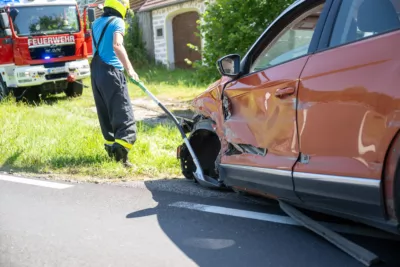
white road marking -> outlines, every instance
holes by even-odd
[[[235,209],[217,206],[205,205],[196,203],[186,202],[176,202],[169,205],[169,206],[179,208],[194,210],[211,213],[231,216],[264,221],[295,226],[299,226],[301,225],[288,216],[277,215],[273,214],[264,213],[251,211]],[[334,231],[345,234],[349,234],[373,237],[385,239],[399,240],[399,238],[395,236],[385,232],[368,227],[354,226],[340,224],[321,222],[320,223]]]
[[[38,186],[51,188],[56,189],[64,189],[68,188],[73,187],[73,185],[63,184],[59,183],[51,182],[44,181],[31,179],[18,177],[13,176],[9,175],[0,175],[0,181],[12,182],[17,183],[33,185]]]

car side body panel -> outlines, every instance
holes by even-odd
[[[255,167],[274,168],[291,171],[294,164],[298,157],[299,152],[297,138],[296,115],[296,99],[298,83],[301,72],[307,61],[308,56],[247,76],[229,84],[223,94],[229,99],[231,108],[231,115],[224,121],[224,136],[229,143],[250,145],[262,149],[267,149],[266,155],[254,155],[245,153],[238,155],[224,155],[222,158],[222,163],[227,164],[242,164]],[[278,90],[285,88],[293,88],[293,94],[280,98],[275,95]]]
[[[242,75],[237,79],[223,77],[193,101],[193,106],[199,114],[212,120],[214,129],[221,142],[220,154],[216,162],[219,173],[219,180],[229,187],[272,198],[284,199],[297,206],[362,222],[399,235],[400,196],[400,148],[400,56],[398,52],[400,45],[400,31],[389,32],[340,46],[328,49],[329,37],[341,1],[330,1],[324,13],[328,18],[318,26],[320,39],[318,46],[306,56],[250,74],[246,74],[247,62],[252,56],[252,50],[257,48],[263,39],[272,40],[277,25],[282,26],[286,15],[291,18],[290,10],[300,10],[313,1],[297,1],[274,21],[250,49],[242,61]],[[294,93],[281,98],[275,96],[276,90],[294,87]]]
[[[293,187],[292,169],[299,157],[296,118],[296,101],[300,75],[311,53],[316,48],[331,2],[328,0],[324,6],[324,1],[297,1],[287,9],[274,21],[249,50],[243,60],[241,69],[243,74],[225,87],[223,93],[223,109],[224,115],[223,135],[222,139],[228,143],[228,150],[221,150],[220,170],[221,178],[225,185],[235,187],[245,191],[295,201],[299,201]],[[308,52],[300,49],[299,57],[280,63],[273,61],[264,69],[257,67],[257,71],[249,72],[256,57],[260,56],[268,43],[273,41],[276,36],[289,28],[289,24],[293,23],[306,12],[319,12],[321,7],[324,7],[313,34]]]
[[[296,98],[300,75],[307,61],[308,55],[298,59],[251,74],[227,85],[224,91],[224,96],[230,101],[229,115],[225,117],[224,127],[224,138],[229,144],[250,146],[255,152],[246,151],[239,154],[233,153],[223,153],[221,159],[221,166],[225,175],[224,180],[226,185],[239,185],[251,189],[255,189],[259,186],[265,191],[273,195],[278,195],[284,198],[297,199],[293,188],[292,169],[299,156],[296,120]],[[289,88],[293,92],[283,96],[276,96],[277,92]]]
[[[294,180],[296,191],[302,200],[310,205],[345,211],[366,216],[383,217],[383,208],[381,198],[381,180],[386,153],[399,128],[400,93],[399,89],[400,79],[400,56],[397,51],[400,46],[400,30],[318,53],[310,57],[301,78],[298,99],[298,119],[300,151],[310,157],[306,164],[298,163],[294,169]]]

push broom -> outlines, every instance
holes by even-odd
[[[196,167],[196,171],[193,173],[195,178],[198,183],[204,186],[212,188],[221,188],[222,184],[214,179],[204,174],[201,167],[198,159],[182,127],[177,119],[158,99],[147,89],[142,81],[137,81],[131,77],[130,81],[137,86],[151,98],[168,116],[174,123],[178,129],[184,141],[184,142],[188,149],[191,156]]]

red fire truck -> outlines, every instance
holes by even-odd
[[[84,87],[82,80],[90,76],[90,70],[88,58],[92,53],[92,41],[91,36],[86,26],[86,8],[82,18],[75,0],[0,0],[0,99],[9,93],[13,93],[17,100],[23,97],[39,99],[40,95],[54,94],[63,92],[70,97],[81,95]]]

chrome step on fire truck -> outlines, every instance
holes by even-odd
[[[0,0],[0,99],[12,92],[17,99],[25,97],[38,100],[40,96],[65,92],[70,97],[82,95],[84,86],[81,80],[90,76],[90,70],[88,58],[92,53],[92,41],[91,36],[86,26],[86,8],[82,18],[76,0]]]

